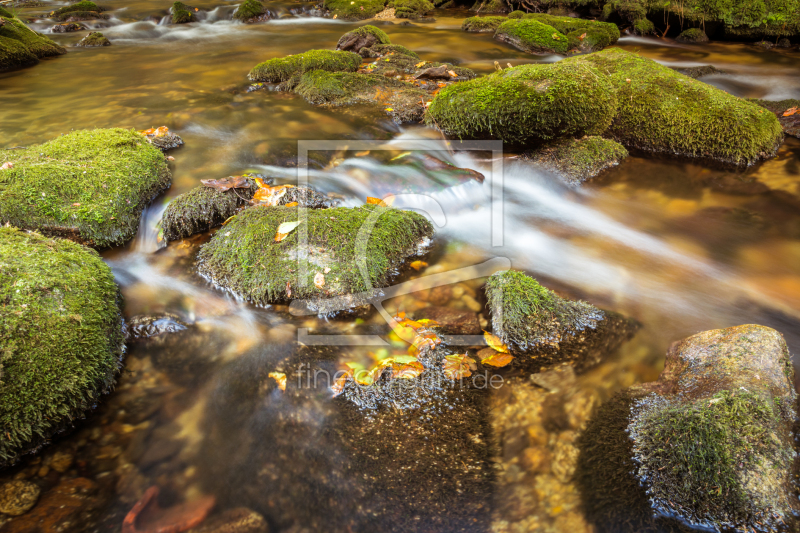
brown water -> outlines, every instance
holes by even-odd
[[[62,437],[40,457],[30,458],[2,477],[34,478],[49,495],[80,478],[93,492],[70,518],[73,530],[118,531],[124,515],[150,485],[161,486],[164,506],[210,493],[218,498],[217,513],[241,504],[257,508],[264,481],[259,475],[259,438],[283,453],[287,447],[274,413],[324,425],[327,393],[318,405],[283,405],[273,393],[244,397],[240,405],[226,400],[248,381],[246,369],[254,361],[277,368],[282,358],[296,350],[296,329],[354,332],[355,320],[292,316],[282,307],[255,308],[230,299],[193,274],[194,254],[207,235],[176,243],[156,253],[153,227],[165,202],[205,180],[255,170],[289,182],[297,179],[291,160],[298,140],[342,140],[341,153],[317,152],[309,183],[322,191],[342,195],[345,205],[358,205],[366,197],[410,189],[428,196],[408,199],[405,205],[436,213],[437,235],[426,276],[503,256],[554,289],[636,318],[644,327],[613,359],[579,377],[564,376],[565,389],[548,401],[543,391],[519,381],[494,394],[494,431],[501,439],[526,427],[540,428],[546,437],[516,447],[501,443],[494,510],[477,531],[590,530],[578,511],[579,500],[569,482],[571,441],[593,407],[630,384],[656,379],[669,343],[701,330],[755,322],[781,330],[794,354],[800,353],[800,141],[788,138],[776,158],[744,171],[717,169],[692,163],[634,155],[580,190],[566,188],[556,177],[506,154],[503,160],[504,226],[502,244],[491,240],[490,182],[498,178],[486,153],[454,153],[451,161],[487,174],[486,184],[469,183],[449,188],[409,166],[389,164],[380,150],[357,156],[344,150],[358,140],[406,141],[421,138],[420,150],[448,152],[434,131],[418,126],[398,128],[377,109],[317,109],[293,94],[264,91],[247,93],[246,73],[259,61],[316,48],[330,48],[353,24],[289,14],[308,5],[277,3],[269,8],[288,17],[251,27],[224,20],[235,4],[192,3],[215,11],[204,22],[178,27],[158,24],[168,4],[149,0],[113,0],[113,19],[101,22],[113,46],[100,49],[71,48],[84,34],[53,35],[70,53],[22,71],[0,74],[0,146],[18,146],[41,142],[72,129],[121,126],[139,129],[165,125],[185,139],[185,146],[172,152],[173,188],[146,213],[139,238],[125,248],[104,252],[123,288],[128,316],[170,311],[195,324],[190,337],[131,346],[117,390],[73,434]],[[704,80],[741,97],[800,98],[800,63],[796,53],[766,52],[744,44],[681,45],[656,39],[624,38],[619,45],[675,67],[712,64],[729,73]],[[536,60],[482,35],[466,34],[459,29],[465,13],[437,12],[435,23],[382,26],[394,43],[404,44],[428,60],[451,61],[483,73],[492,72],[494,61],[515,65]],[[449,287],[436,294],[416,293],[386,302],[387,310],[413,312],[432,303],[470,310],[480,298],[481,278]],[[288,504],[279,511],[264,502],[258,509],[278,532],[313,523],[314,509],[301,510]],[[310,465],[282,466],[291,476],[275,475],[269,489],[290,495],[305,494],[297,487],[321,483]],[[571,421],[561,429],[544,428],[545,409],[565,409]],[[375,347],[341,347],[333,359],[360,359]],[[302,460],[312,451],[334,456],[322,441],[298,443]],[[360,319],[364,326],[382,326],[383,320],[375,312]],[[72,459],[63,473],[53,466],[57,452]],[[552,467],[530,466],[535,454],[551,457]],[[227,418],[240,422],[229,435],[219,433]],[[32,18],[54,6],[22,11]],[[395,155],[407,150],[387,143]],[[429,523],[421,530],[447,530]],[[18,518],[5,527],[21,527]],[[33,23],[41,31],[50,24]]]

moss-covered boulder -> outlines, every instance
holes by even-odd
[[[362,63],[361,56],[352,52],[324,50],[313,50],[300,54],[292,55],[281,58],[271,59],[255,66],[248,75],[249,80],[274,83],[287,81],[293,77],[299,76],[306,72],[317,70],[332,72],[355,72]]]
[[[432,226],[422,215],[396,209],[368,205],[357,208],[337,208],[307,211],[307,218],[300,228],[293,230],[281,242],[274,242],[280,224],[301,220],[295,207],[252,207],[241,212],[200,249],[198,264],[200,273],[216,284],[251,302],[262,304],[288,301],[292,299],[320,299],[359,293],[387,285],[405,259],[416,253],[419,245],[434,235]],[[307,243],[300,242],[300,233],[307,233]],[[359,264],[365,269],[366,279],[362,276]]]
[[[778,119],[785,134],[800,138],[800,112],[796,111],[800,108],[800,100],[794,99],[789,99],[778,101],[773,101],[758,99],[751,99],[752,102],[773,113]],[[790,111],[794,108],[794,112]]]
[[[364,67],[365,71],[371,74],[378,74],[392,78],[399,76],[406,79],[413,78],[417,80],[434,79],[454,82],[471,80],[476,77],[475,72],[468,68],[458,66],[448,63],[443,63],[428,61],[421,61],[417,54],[396,45],[377,45],[367,50],[369,56],[377,59],[373,62],[368,64]],[[438,90],[439,86],[435,85],[433,90]]]
[[[505,17],[499,16],[486,16],[482,17],[476,16],[464,19],[461,29],[466,32],[479,33],[494,33],[501,24],[507,20]]]
[[[402,45],[392,44],[378,44],[367,48],[363,48],[358,52],[362,57],[369,58],[375,58],[398,55],[418,60],[420,59],[419,55],[406,47]]]
[[[171,8],[172,20],[171,18],[173,24],[182,24],[194,22],[196,19],[192,10],[194,9],[179,1],[173,3]]]
[[[679,42],[690,43],[700,43],[709,42],[709,38],[701,28],[689,28],[680,33],[675,40]]]
[[[259,0],[244,0],[233,14],[234,19],[244,22],[255,22],[264,16],[267,11],[263,3]]]
[[[580,139],[562,139],[549,143],[526,155],[526,159],[531,160],[559,175],[566,181],[573,185],[578,185],[596,176],[605,169],[618,165],[621,160],[628,156],[628,152],[622,145],[615,141],[597,136],[587,136]]]
[[[101,394],[109,390],[119,367],[124,346],[122,330],[121,297],[110,269],[94,251],[67,240],[47,238],[35,233],[27,233],[11,227],[1,227],[0,232],[0,332],[0,426],[4,435],[0,442],[0,468],[12,464],[22,454],[44,445],[53,434],[68,427],[71,421],[96,404]]]
[[[585,302],[568,300],[560,297],[524,273],[512,271],[502,271],[491,276],[486,282],[486,294],[492,318],[492,332],[508,346],[512,354],[518,355],[513,364],[526,370],[537,371],[543,364],[569,363],[580,371],[596,364],[632,337],[638,328],[637,323],[616,313],[601,310]]]
[[[294,91],[311,103],[317,105],[344,106],[356,104],[372,104],[380,106],[399,124],[421,120],[425,111],[424,100],[429,94],[410,83],[391,78],[378,74],[370,74],[342,72],[330,72],[318,70],[308,72],[301,77]]]
[[[390,7],[395,7],[395,17],[415,20],[424,17],[426,14],[434,9],[434,4],[426,0],[391,0]]]
[[[616,93],[610,80],[597,69],[587,63],[578,61],[550,64],[525,65],[507,69],[466,82],[459,83],[442,89],[429,106],[426,121],[448,135],[460,138],[497,138],[512,143],[539,143],[563,137],[578,137],[601,134],[611,123],[618,107]]]
[[[617,42],[620,36],[619,28],[613,23],[581,19],[567,16],[559,16],[537,13],[526,14],[523,18],[527,20],[534,20],[550,26],[567,36],[570,50],[574,49],[583,52],[590,52],[600,50]]]
[[[110,17],[102,13],[104,9],[91,1],[84,0],[79,2],[66,6],[52,12],[50,17],[62,22],[72,22],[88,20],[107,19]]]
[[[349,51],[358,53],[364,48],[370,48],[376,45],[389,45],[391,42],[388,36],[383,30],[371,25],[365,25],[345,33],[339,40],[337,44],[337,50]]]
[[[3,23],[0,27],[0,72],[20,68],[37,64],[41,58],[56,56],[66,53],[65,49],[46,37],[31,30],[17,18],[0,15],[0,19]]]
[[[100,32],[92,32],[87,35],[74,46],[83,47],[95,47],[110,46],[111,42]]]
[[[590,64],[606,76],[616,89],[619,107],[613,122],[607,133],[626,146],[648,151],[711,159],[739,165],[747,165],[774,155],[783,138],[781,127],[775,116],[752,103],[729,94],[710,85],[694,80],[656,62],[618,48],[613,48],[583,56],[565,59],[561,63]]]
[[[0,160],[11,163],[13,167],[0,171],[0,223],[8,223],[24,229],[35,229],[49,235],[66,237],[92,246],[103,247],[122,244],[136,235],[142,210],[158,194],[169,186],[171,178],[164,155],[141,135],[132,130],[116,129],[77,130],[45,143],[22,149],[0,150]]]
[[[334,16],[339,19],[350,20],[362,20],[371,18],[383,10],[386,4],[386,0],[324,0],[323,6]]]
[[[635,467],[625,473],[609,473],[605,479],[583,480],[587,499],[605,489],[610,481],[634,478],[643,494],[627,491],[627,499],[639,498],[637,505],[617,499],[617,492],[599,498],[607,504],[598,524],[603,531],[611,531],[623,523],[631,523],[632,510],[645,515],[633,519],[644,525],[658,521],[653,516],[675,518],[692,527],[721,530],[795,531],[798,502],[792,487],[792,466],[795,456],[793,428],[796,417],[792,362],[785,342],[777,331],[756,324],[702,332],[673,344],[668,352],[664,370],[658,381],[631,388],[616,403],[629,405],[628,413],[601,411],[597,423],[609,425],[608,414],[624,420],[611,422],[617,429],[621,425],[629,447],[614,446],[615,450],[606,449],[615,441],[613,434],[604,442],[585,440],[582,454],[586,454],[585,462],[602,455],[607,469]],[[651,509],[642,509],[641,500],[645,494]],[[629,454],[625,462],[618,462],[620,454]]]
[[[495,39],[509,44],[522,51],[535,54],[544,54],[551,53],[566,54],[569,48],[569,41],[566,36],[551,26],[536,20],[520,19],[510,19],[499,25],[494,35]]]

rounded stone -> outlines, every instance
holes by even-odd
[[[38,500],[40,493],[40,488],[36,485],[27,481],[18,480],[5,483],[0,489],[0,512],[13,516],[18,516],[27,512],[34,507]]]

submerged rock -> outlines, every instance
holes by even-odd
[[[100,32],[91,32],[74,46],[83,47],[95,47],[110,46],[111,42]]]
[[[344,34],[339,40],[337,44],[337,50],[349,51],[359,53],[364,48],[370,48],[376,45],[389,45],[391,42],[388,36],[383,30],[371,25],[367,25],[355,29]]]
[[[596,176],[605,169],[618,165],[620,161],[628,156],[628,151],[621,145],[615,141],[595,136],[588,136],[580,139],[564,139],[547,144],[529,154],[525,154],[525,159],[531,160],[558,174],[572,185],[578,185]]]
[[[40,59],[60,55],[66,53],[65,49],[46,37],[33,31],[17,18],[13,17],[11,13],[3,9],[4,13],[0,11],[0,63],[0,72],[38,64]]]
[[[0,160],[12,163],[14,167],[0,171],[0,221],[25,229],[36,229],[46,234],[65,237],[94,247],[105,247],[124,243],[136,235],[142,210],[157,195],[170,185],[171,176],[163,154],[135,131],[120,129],[76,130],[43,144],[22,149],[0,150]]]
[[[145,339],[164,334],[173,333],[186,330],[188,326],[176,315],[167,313],[159,315],[146,315],[131,317],[126,323],[126,337],[130,341]]]
[[[30,482],[21,480],[15,480],[4,483],[0,488],[0,513],[12,516],[18,516],[27,512],[34,507],[38,500],[41,490],[38,486]]]
[[[521,272],[503,271],[492,275],[486,282],[486,292],[492,317],[492,330],[509,348],[512,354],[524,356],[517,357],[513,363],[535,371],[547,364],[558,363],[570,363],[578,372],[596,364],[632,337],[639,327],[637,323],[616,313],[601,310],[585,302],[568,300],[560,297]]]
[[[619,106],[613,84],[597,69],[585,62],[564,60],[553,64],[525,65],[507,69],[482,77],[443,88],[433,100],[428,109],[425,122],[441,129],[445,134],[461,138],[498,138],[511,143],[538,143],[564,137],[577,137],[600,134],[609,127]]]
[[[788,135],[800,138],[800,109],[800,100],[794,99],[790,99],[778,101],[773,101],[757,99],[751,99],[750,101],[772,112],[778,119],[784,132]]]
[[[615,531],[624,525],[641,530],[685,530],[687,526],[719,530],[762,531],[794,530],[798,503],[792,487],[792,465],[795,459],[792,429],[796,419],[792,363],[783,337],[774,330],[755,324],[703,332],[673,344],[668,353],[664,371],[657,382],[632,387],[601,408],[580,439],[579,481],[587,506],[587,514],[602,531]]]
[[[108,391],[119,368],[124,346],[120,308],[121,296],[110,269],[95,252],[70,241],[49,238],[3,226],[0,230],[0,299],[4,304],[0,309],[0,336],[3,340],[1,355],[0,422],[5,437],[0,441],[0,468],[13,464],[21,455],[44,445],[51,436],[67,427],[86,410],[92,408],[102,394]]]
[[[276,231],[283,222],[298,221],[298,210],[291,207],[255,207],[242,211],[200,249],[198,267],[201,274],[216,284],[249,301],[262,305],[299,299],[321,299],[360,293],[388,285],[405,259],[417,253],[420,245],[433,236],[433,226],[423,217],[415,213],[370,205],[355,208],[338,208],[308,211],[304,227],[291,231],[281,242],[275,242]],[[300,232],[307,232],[308,243],[300,243]],[[366,269],[361,273],[358,262],[366,260],[361,265]]]
[[[510,19],[499,25],[494,35],[495,39],[509,44],[522,51],[534,54],[542,54],[551,53],[566,54],[569,48],[569,43],[567,37],[553,27],[537,20],[515,19]]]
[[[690,28],[683,31],[676,37],[676,41],[680,42],[689,43],[702,43],[709,42],[709,38],[702,29],[698,28]]]
[[[191,533],[268,533],[269,529],[267,522],[262,515],[250,509],[243,507],[237,507],[223,512],[206,520],[198,527],[191,530]]]
[[[712,65],[704,65],[700,66],[675,69],[682,74],[694,79],[698,79],[705,76],[715,74],[726,74],[726,72],[721,70],[716,67]]]
[[[773,156],[783,139],[783,134],[776,118],[751,102],[738,98],[707,84],[691,79],[653,61],[618,48],[613,48],[582,56],[565,59],[561,63],[580,63],[592,65],[607,78],[616,90],[619,106],[611,126],[606,133],[628,147],[654,152],[710,159],[738,165],[750,165],[761,159]]]
[[[360,56],[352,52],[323,50],[313,50],[300,54],[292,55],[281,58],[275,58],[259,64],[250,71],[248,78],[253,81],[268,82],[273,83],[284,82],[308,72],[317,70],[331,72],[355,72],[361,64],[362,60]]]

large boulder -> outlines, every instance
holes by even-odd
[[[263,3],[259,0],[244,0],[233,14],[234,19],[244,22],[257,22],[270,17]]]
[[[71,22],[100,19],[108,19],[109,17],[101,12],[105,11],[95,3],[89,0],[84,0],[59,8],[51,13],[51,17],[62,22]]]
[[[2,343],[0,350],[0,421],[3,437],[0,441],[0,468],[11,464],[22,454],[44,445],[53,434],[68,427],[71,421],[96,404],[101,394],[109,390],[120,365],[124,347],[121,311],[121,296],[110,269],[95,252],[71,241],[50,238],[3,226],[0,231],[0,332]]]
[[[795,459],[793,427],[796,420],[792,362],[786,344],[778,331],[754,324],[707,331],[672,344],[663,371],[658,381],[630,388],[603,407],[580,438],[579,482],[587,505],[587,514],[602,531],[617,531],[624,525],[639,530],[683,530],[686,526],[713,530],[760,531],[796,530],[798,502],[793,490],[793,463]]]
[[[535,54],[548,54],[553,53],[566,54],[569,48],[569,42],[566,36],[551,26],[537,20],[519,19],[509,19],[498,26],[494,35],[495,39],[509,44],[522,51]]]
[[[511,143],[539,143],[563,137],[577,137],[600,134],[610,126],[619,105],[613,84],[604,74],[587,62],[566,60],[552,64],[524,65],[507,69],[482,77],[443,88],[429,106],[426,121],[442,130],[445,134],[460,138],[498,138]]]
[[[709,41],[709,38],[701,28],[688,28],[682,32],[676,37],[676,41],[686,43],[704,43]]]
[[[142,210],[162,191],[170,185],[171,177],[164,154],[134,130],[114,129],[76,130],[43,144],[22,149],[0,150],[0,161],[10,164],[10,168],[0,169],[0,221],[25,229],[35,229],[49,235],[66,237],[91,246],[102,247],[122,244],[136,235]]]
[[[6,13],[0,13],[0,64],[0,72],[37,64],[41,58],[56,56],[66,53],[65,49],[48,38],[33,31],[18,19],[14,17],[8,11],[2,10]]]
[[[278,229],[283,223],[301,221],[295,207],[252,207],[240,213],[200,249],[198,265],[201,274],[216,284],[253,303],[262,304],[285,302],[295,299],[325,299],[339,297],[348,298],[388,284],[408,257],[415,255],[433,234],[433,227],[423,216],[411,212],[371,205],[355,208],[338,208],[307,211],[307,218],[302,227],[290,230],[282,240],[275,242]],[[299,234],[307,233],[307,243],[301,243]]]
[[[191,7],[179,1],[175,1],[171,7],[172,23],[175,24],[185,24],[197,21],[195,17]]]
[[[464,19],[461,27],[463,31],[474,33],[494,33],[501,24],[507,20],[506,17],[498,16],[486,16],[482,17],[476,16]]]
[[[780,123],[785,134],[800,138],[800,100],[796,99],[789,99],[777,101],[764,100],[760,99],[751,99],[752,102],[760,106],[774,114]]]
[[[345,51],[317,50],[311,50],[304,53],[271,59],[257,65],[251,70],[248,76],[250,80],[254,81],[275,83],[287,81],[306,72],[317,70],[322,70],[330,72],[355,72],[361,64],[362,60],[358,54]]]
[[[585,302],[565,299],[539,284],[536,280],[520,272],[502,271],[492,275],[486,282],[486,294],[492,318],[492,331],[517,357],[513,364],[535,372],[545,364],[568,363],[580,371],[599,363],[602,359],[632,337],[639,327],[637,323],[616,313],[601,310]]]
[[[569,43],[569,49],[584,52],[590,52],[600,50],[617,42],[620,36],[619,29],[616,24],[564,16],[558,16],[541,13],[530,13],[523,16],[524,20],[534,20],[550,26],[567,36]]]
[[[346,33],[340,38],[337,44],[337,50],[350,51],[358,53],[363,48],[370,48],[376,45],[389,45],[391,42],[388,36],[383,30],[371,25],[366,25],[357,28]]]
[[[562,177],[565,181],[572,185],[578,185],[596,176],[606,169],[618,165],[621,160],[628,156],[628,152],[622,145],[615,141],[596,136],[587,136],[580,139],[561,139],[542,146],[524,156],[525,159],[533,161]]]
[[[781,127],[776,117],[758,106],[714,87],[683,75],[654,61],[618,48],[612,48],[583,56],[565,59],[560,63],[592,65],[605,76],[616,90],[619,106],[612,124],[607,133],[626,146],[654,152],[710,159],[738,165],[747,165],[774,155],[783,138]]]

